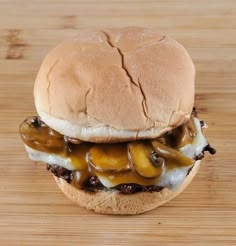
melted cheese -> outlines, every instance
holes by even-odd
[[[172,167],[164,166],[163,171],[161,176],[155,179],[146,179],[137,175],[132,171],[125,173],[117,175],[118,174],[107,174],[95,171],[93,175],[95,174],[99,179],[102,184],[106,187],[112,187],[118,184],[123,183],[123,180],[126,180],[126,183],[132,183],[136,182],[143,185],[156,185],[169,188],[170,189],[175,189],[182,183],[186,176],[191,165],[189,166],[176,166]],[[75,175],[76,179],[80,179],[81,173],[75,165],[75,157],[66,156],[60,155],[57,153],[50,153],[42,151],[37,150],[30,147],[25,144],[25,148],[29,155],[29,158],[35,161],[41,161],[50,164],[56,164],[65,168],[69,170],[76,170]],[[205,138],[202,133],[200,122],[197,118],[194,118],[194,123],[197,131],[194,137],[193,141],[178,149],[182,153],[186,156],[192,158],[201,153],[204,147],[208,144]]]
[[[183,153],[185,155],[191,158],[193,158],[201,153],[203,149],[208,143],[203,134],[201,128],[200,121],[196,118],[193,119],[197,130],[197,133],[193,140],[194,141],[190,144],[187,144],[183,147],[178,150]]]

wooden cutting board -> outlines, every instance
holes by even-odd
[[[113,1],[77,0],[19,1],[15,0],[7,1],[1,0],[0,5],[0,245],[170,245],[236,245],[236,100],[236,0],[181,0],[177,1],[171,0],[143,0],[132,1],[120,0]],[[52,47],[62,40],[76,35],[78,28],[93,27],[125,26],[126,25],[138,25],[156,27],[161,32],[178,40],[187,48],[193,59],[197,69],[196,84],[196,106],[202,119],[208,123],[209,129],[205,131],[207,138],[217,150],[217,156],[208,156],[203,160],[200,172],[188,188],[174,200],[160,208],[139,216],[106,216],[94,214],[72,204],[58,189],[52,177],[43,164],[30,161],[27,157],[18,133],[18,126],[27,116],[35,115],[32,91],[35,77],[43,58]]]

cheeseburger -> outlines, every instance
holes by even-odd
[[[99,213],[108,214],[135,214],[142,213],[155,208],[172,199],[186,188],[197,172],[205,151],[215,154],[215,150],[210,146],[203,134],[202,129],[206,126],[203,121],[199,120],[194,105],[194,87],[195,71],[193,63],[189,55],[182,45],[170,38],[161,35],[153,29],[129,27],[112,29],[79,31],[76,38],[61,43],[48,54],[41,66],[34,87],[34,98],[38,116],[28,117],[20,126],[20,133],[30,159],[47,163],[47,169],[51,171],[58,185],[64,194],[75,203]]]

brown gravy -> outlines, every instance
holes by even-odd
[[[192,117],[189,122],[175,129],[161,137],[154,140],[139,141],[138,152],[135,146],[136,142],[130,142],[106,144],[99,144],[91,143],[69,138],[62,135],[49,127],[45,124],[37,117],[28,117],[20,126],[20,132],[22,139],[26,145],[33,149],[44,152],[58,155],[64,158],[69,158],[75,170],[80,171],[80,176],[77,184],[82,185],[90,176],[98,176],[103,178],[114,185],[118,185],[124,183],[136,183],[142,185],[154,185],[160,177],[164,170],[182,166],[189,166],[195,161],[183,155],[183,154],[177,150],[187,144],[192,142],[196,133],[196,129]],[[162,160],[161,165],[153,163],[153,153]],[[137,158],[137,155],[141,155],[142,161]],[[158,175],[148,176],[152,172]],[[150,151],[150,145],[152,149]]]

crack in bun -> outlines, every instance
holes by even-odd
[[[42,120],[51,127],[66,136],[92,142],[105,142],[126,141],[147,138],[155,138],[189,120],[193,106],[194,98],[194,84],[195,70],[191,59],[184,47],[171,38],[165,37],[152,29],[144,28],[128,27],[124,28],[97,30],[83,30],[79,32],[76,38],[61,43],[49,53],[43,62],[37,77],[34,89],[35,102],[37,111]]]

